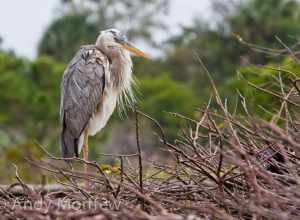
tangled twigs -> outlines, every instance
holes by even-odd
[[[97,161],[88,161],[78,158],[65,159],[53,156],[43,146],[39,146],[46,156],[44,160],[29,159],[28,163],[48,174],[48,179],[56,180],[56,184],[48,185],[44,187],[27,185],[21,178],[22,174],[16,167],[16,175],[17,183],[10,186],[0,186],[0,215],[12,219],[20,218],[45,219],[78,219],[82,218],[112,220],[121,219],[149,219],[153,220],[168,219],[226,219],[230,220],[237,219],[300,219],[300,198],[299,181],[300,171],[299,104],[289,101],[292,91],[296,91],[295,85],[285,86],[280,77],[278,91],[270,91],[255,85],[257,89],[273,96],[278,99],[278,107],[274,109],[269,121],[251,115],[244,97],[240,94],[242,104],[245,115],[237,115],[229,111],[226,102],[223,102],[214,84],[213,85],[214,94],[209,103],[199,110],[199,117],[192,118],[176,113],[171,114],[176,118],[188,122],[189,127],[184,129],[183,133],[177,140],[171,141],[167,138],[167,134],[160,123],[152,117],[136,109],[135,117],[137,153],[128,155],[103,155],[113,157],[120,161],[120,168],[114,173],[106,172]],[[161,147],[171,156],[144,166],[147,161],[143,158],[141,145],[142,141],[143,120],[150,120],[158,132]],[[83,164],[89,165],[89,173],[83,173],[75,169]],[[91,184],[87,186],[80,184],[87,179]],[[38,201],[40,205],[39,209],[35,207]]]
[[[139,124],[139,116],[137,112],[136,105],[134,111],[135,112],[136,134],[136,140],[138,156],[139,168],[139,184],[141,193],[144,193],[143,186],[143,167],[142,156],[142,152],[140,144]],[[144,205],[145,207],[144,201],[142,201],[142,209],[144,209]]]

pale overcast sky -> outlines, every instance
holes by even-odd
[[[2,1],[0,9],[0,36],[4,39],[3,47],[7,49],[13,49],[18,55],[25,56],[31,59],[35,57],[37,45],[43,32],[55,16],[57,16],[56,11],[59,0],[11,0],[7,1]],[[171,0],[171,9],[168,21],[171,25],[184,24],[191,24],[193,16],[199,15],[204,18],[208,18],[210,14],[209,4],[210,0]]]

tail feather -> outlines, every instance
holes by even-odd
[[[62,129],[64,130],[61,133],[60,139],[61,149],[61,153],[63,158],[71,158],[75,156],[78,157],[78,138],[74,138],[72,134],[66,129]]]

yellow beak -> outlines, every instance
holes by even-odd
[[[150,55],[147,54],[137,48],[130,43],[129,42],[125,42],[121,44],[122,47],[127,50],[131,52],[137,56],[149,59],[151,58]]]

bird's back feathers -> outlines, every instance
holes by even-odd
[[[83,47],[79,50],[66,69],[64,73],[61,85],[61,93],[60,116],[62,126],[61,137],[61,151],[63,157],[69,157],[78,156],[81,150],[77,148],[83,140],[83,133],[90,119],[95,112],[99,103],[102,101],[105,84],[105,72],[109,63],[108,59],[94,45],[89,45]]]

